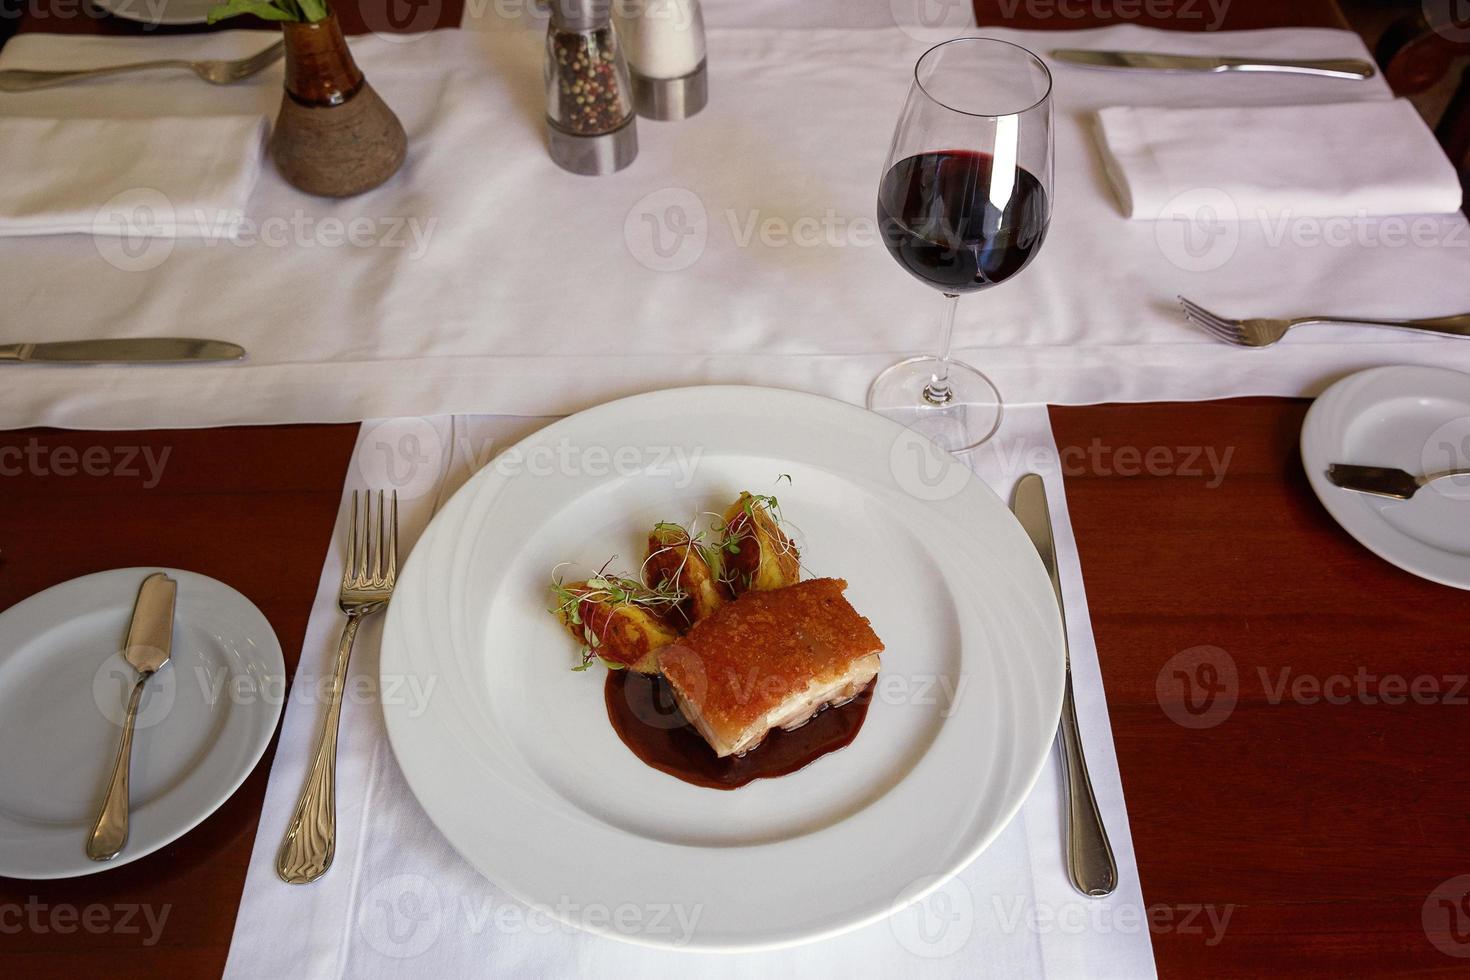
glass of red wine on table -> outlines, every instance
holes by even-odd
[[[1040,59],[1022,47],[999,40],[968,37],[947,41],[928,50],[916,64],[913,82],[886,159],[877,199],[877,220],[886,248],[909,273],[944,294],[938,355],[910,358],[887,369],[871,384],[867,407],[924,434],[947,451],[964,451],[985,442],[999,427],[1003,406],[997,389],[982,372],[949,357],[959,295],[991,288],[1022,271],[1039,251],[1050,221],[1052,181],[1051,75]]]

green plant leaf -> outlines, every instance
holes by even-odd
[[[312,22],[318,22],[325,19],[332,12],[326,0],[296,0],[305,20]]]
[[[240,15],[253,15],[265,20],[274,21],[289,21],[297,19],[290,13],[268,0],[228,0],[212,8],[207,15],[208,23],[213,24],[221,20]]]

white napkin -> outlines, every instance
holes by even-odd
[[[244,206],[260,172],[267,120],[259,115],[122,119],[0,117],[0,207],[0,237],[73,233],[133,237],[234,237],[242,221]]]
[[[1456,171],[1411,103],[1400,99],[1321,105],[1176,109],[1128,106],[1112,106],[1098,112],[1100,138],[1108,174],[1128,218],[1150,220],[1168,218],[1180,196],[1223,191],[1224,220],[1249,220],[1264,216],[1290,215],[1311,217],[1449,214],[1458,211],[1462,194]]]
[[[1006,501],[1016,480],[1029,469],[1044,474],[1053,521],[1069,638],[1077,712],[1093,786],[1120,867],[1120,888],[1106,899],[1087,899],[1071,889],[1065,874],[1060,770],[1054,754],[1019,813],[977,860],[923,900],[879,922],[837,937],[780,951],[723,955],[641,947],[580,931],[527,907],[479,875],[438,833],[407,785],[388,742],[378,697],[427,698],[431,692],[402,685],[393,693],[377,684],[382,617],[370,619],[359,634],[346,691],[370,693],[343,699],[337,775],[338,846],[332,870],[309,887],[284,885],[274,874],[273,860],[302,783],[322,705],[312,694],[330,672],[342,620],[335,600],[343,568],[340,546],[327,554],[286,710],[224,975],[227,980],[275,980],[280,977],[385,980],[407,977],[593,977],[686,980],[876,976],[919,980],[1044,978],[1143,980],[1154,975],[1149,906],[1144,906],[1076,545],[1068,517],[1060,463],[1045,405],[1010,405],[998,436],[970,455],[971,466]],[[395,487],[400,501],[400,548],[411,548],[436,509],[477,469],[548,419],[460,416],[382,420],[363,424],[345,490]],[[344,505],[334,542],[343,540]]]

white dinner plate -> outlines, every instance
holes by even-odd
[[[164,25],[202,24],[207,22],[209,11],[222,0],[94,0],[97,6],[117,17],[147,24]]]
[[[1420,577],[1459,588],[1470,589],[1470,478],[1446,478],[1421,489],[1407,502],[1339,489],[1326,478],[1331,463],[1394,467],[1415,475],[1470,466],[1470,375],[1448,369],[1417,366],[1390,366],[1366,370],[1336,382],[1316,400],[1306,415],[1301,438],[1302,459],[1311,485],[1332,517],[1359,542],[1382,558]]]
[[[274,731],[284,696],[284,667],[279,642],[263,614],[239,592],[206,576],[174,569],[130,568],[96,573],[62,583],[26,599],[0,614],[0,876],[39,879],[86,875],[131,862],[173,842],[205,819],[230,797],[258,762]],[[163,570],[178,582],[171,661],[149,680],[140,707],[132,752],[130,830],[124,850],[107,863],[90,861],[83,850],[111,773],[135,673],[120,656],[139,587],[146,575]]]
[[[853,406],[806,394],[745,386],[669,390],[614,402],[554,423],[506,452],[471,479],[437,515],[407,562],[389,610],[382,645],[382,677],[435,682],[427,707],[384,704],[388,732],[406,779],[432,820],[472,866],[514,895],[564,922],[637,943],[723,950],[773,947],[818,939],[874,920],[925,894],[972,861],[1016,813],[1044,764],[1059,720],[1064,662],[1059,612],[1037,552],[1009,510],[967,467],[896,424]],[[742,489],[777,495],[785,518],[795,524],[807,574],[847,578],[849,598],[887,645],[866,723],[853,743],[790,775],[724,791],[687,784],[638,760],[611,729],[603,700],[604,668],[576,673],[577,647],[548,612],[552,567],[573,561],[586,575],[616,553],[621,566],[636,569],[651,525],[724,508]]]

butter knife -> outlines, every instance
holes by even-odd
[[[1051,58],[1088,67],[1133,70],[1220,73],[1228,72],[1285,73],[1348,79],[1367,79],[1376,75],[1376,68],[1369,62],[1358,59],[1278,60],[1217,56],[1204,56],[1125,51],[1100,51],[1076,49],[1055,49],[1050,52]]]
[[[1082,894],[1093,897],[1109,896],[1116,888],[1118,880],[1117,865],[1096,802],[1087,769],[1074,705],[1069,646],[1066,653],[1064,697],[1057,741],[1064,768],[1067,815],[1067,871],[1071,883]],[[1057,566],[1053,534],[1042,476],[1028,472],[1017,485],[1011,508],[1038,551],[1049,576],[1062,618],[1065,645],[1065,613]]]
[[[122,733],[107,793],[86,844],[86,853],[93,861],[105,861],[115,857],[126,843],[129,832],[130,767],[134,727],[144,687],[149,678],[169,663],[170,658],[177,585],[176,581],[159,571],[145,578],[137,597],[123,652],[124,659],[138,674],[130,695]]]
[[[68,363],[72,364],[123,363],[210,362],[239,360],[245,356],[245,350],[238,345],[223,341],[186,338],[135,338],[36,343],[23,343],[0,345],[0,363]]]

